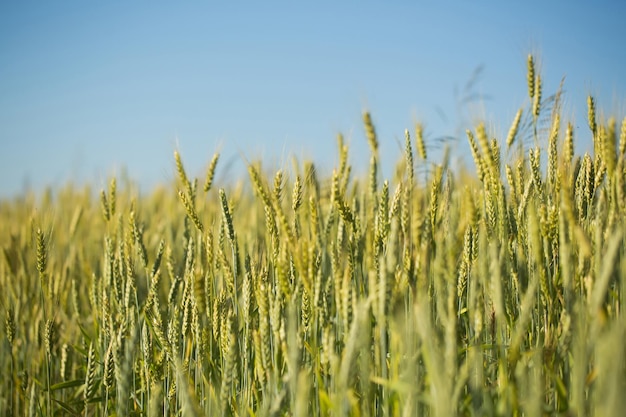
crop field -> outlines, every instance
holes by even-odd
[[[322,174],[311,160],[276,169],[254,160],[247,163],[248,175],[226,185],[212,180],[221,160],[216,153],[202,178],[191,178],[184,169],[184,156],[175,151],[176,180],[143,196],[130,181],[110,178],[104,190],[68,186],[38,194],[27,194],[0,202],[0,415],[7,416],[480,416],[624,416],[626,403],[626,323],[621,310],[626,286],[626,120],[600,116],[590,95],[586,124],[579,130],[561,116],[561,91],[546,96],[532,56],[528,59],[528,101],[512,121],[507,137],[491,138],[485,123],[468,127],[466,134],[473,156],[472,173],[451,167],[449,153],[434,161],[419,124],[406,131],[404,156],[395,164],[393,178],[383,179],[374,115],[363,113],[364,136],[370,149],[369,172],[359,179],[352,172],[347,142],[338,136],[338,164],[331,173]],[[576,151],[577,134],[593,140],[593,153],[582,155]]]

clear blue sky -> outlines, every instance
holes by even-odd
[[[446,1],[376,2],[253,2],[224,5],[219,2],[74,1],[18,2],[0,2],[0,196],[12,196],[29,187],[61,186],[69,180],[101,187],[112,174],[119,175],[124,168],[145,190],[174,178],[173,150],[179,148],[189,173],[201,177],[215,150],[223,153],[217,179],[242,175],[242,156],[290,167],[290,157],[311,158],[330,170],[336,162],[336,134],[342,131],[351,145],[353,165],[366,167],[367,147],[360,116],[364,108],[371,110],[380,137],[383,162],[389,171],[400,152],[397,142],[419,120],[426,125],[426,137],[434,150],[439,137],[459,135],[458,154],[463,154],[467,144],[462,132],[481,118],[488,120],[492,132],[504,137],[516,110],[527,104],[526,57],[530,51],[539,56],[544,83],[544,97],[554,92],[565,75],[565,118],[574,118],[579,127],[577,151],[588,147],[585,102],[586,94],[596,95],[600,109],[621,118],[625,115],[626,70],[626,7],[623,2]],[[482,99],[460,106],[464,86],[478,67],[483,69],[471,92]]]

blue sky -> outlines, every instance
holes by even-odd
[[[412,131],[415,121],[423,121],[429,146],[436,153],[438,137],[458,136],[461,140],[451,143],[460,157],[468,152],[462,131],[484,118],[492,133],[503,138],[517,109],[528,104],[525,79],[527,53],[536,53],[544,80],[544,97],[554,93],[565,76],[564,116],[577,124],[577,150],[589,149],[585,102],[587,94],[595,95],[600,109],[621,119],[625,114],[626,25],[622,24],[626,9],[622,2],[489,2],[485,1],[343,2],[253,2],[223,5],[217,2],[115,2],[56,1],[52,2],[0,2],[0,197],[16,195],[28,186],[38,190],[47,185],[58,187],[69,181],[101,187],[111,175],[120,175],[124,169],[146,191],[175,177],[173,151],[179,148],[189,174],[201,177],[215,150],[223,154],[216,177],[220,181],[243,176],[244,159],[264,159],[266,165],[291,167],[291,156],[312,160],[330,170],[336,163],[336,134],[342,132],[351,146],[351,161],[357,171],[367,166],[368,152],[361,121],[361,111],[370,109],[378,131],[387,176],[398,157],[405,127]],[[475,99],[463,105],[464,87],[480,67],[480,74],[470,91]]]

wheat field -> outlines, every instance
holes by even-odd
[[[353,176],[348,147],[341,135],[337,138],[339,162],[332,173],[322,174],[311,160],[272,170],[259,161],[247,162],[248,176],[228,185],[213,182],[220,155],[208,162],[204,178],[189,178],[181,155],[175,151],[176,181],[142,196],[133,183],[115,178],[98,194],[90,187],[69,186],[37,195],[31,193],[0,202],[0,306],[4,325],[0,333],[0,414],[7,416],[436,416],[623,416],[626,405],[626,324],[621,310],[626,282],[626,119],[600,118],[593,96],[588,98],[588,128],[580,132],[593,140],[593,154],[578,155],[573,124],[561,119],[561,90],[550,96],[542,95],[542,81],[531,55],[528,59],[528,102],[516,114],[506,138],[492,138],[484,122],[466,130],[475,169],[472,173],[451,168],[447,151],[439,162],[431,159],[419,124],[406,131],[404,156],[396,165],[393,178],[383,179],[375,125],[369,112],[363,114],[364,135],[370,150],[369,172],[363,179]]]

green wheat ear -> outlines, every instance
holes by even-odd
[[[405,129],[405,159],[407,178],[411,189],[414,182],[414,160],[413,151],[412,147],[410,134],[408,129]]]
[[[209,165],[209,167],[207,171],[205,182],[203,189],[205,193],[209,191],[213,183],[216,168],[220,155],[219,153],[215,153]]]
[[[541,110],[542,90],[542,80],[541,75],[537,75],[534,83],[535,91],[533,97],[533,105],[532,110],[535,120],[537,120],[539,116]]]
[[[298,174],[295,181],[293,186],[292,197],[292,210],[296,213],[302,204],[303,190],[301,178]]]
[[[7,340],[11,348],[12,348],[15,336],[16,329],[13,310],[8,308],[5,313],[5,329]]]
[[[365,126],[367,140],[371,151],[373,155],[378,156],[378,141],[376,131],[369,112],[364,112],[363,117],[364,126]]]
[[[534,57],[530,53],[527,58],[527,78],[528,94],[532,102],[536,92],[535,87],[535,66]]]
[[[507,148],[511,148],[517,136],[521,119],[523,113],[523,109],[519,109],[516,114],[513,122],[509,130],[506,141]]]
[[[179,189],[178,195],[186,210],[187,214],[192,221],[195,226],[202,232],[204,231],[204,227],[193,204],[193,203],[185,192]]]
[[[109,194],[110,198],[109,203],[109,207],[110,215],[111,217],[115,216],[117,203],[116,201],[117,197],[117,183],[115,177],[113,177],[110,182],[109,189]]]
[[[596,115],[595,100],[590,94],[587,98],[588,116],[588,125],[592,133],[594,140],[594,144],[596,141],[597,130]]]
[[[113,340],[107,349],[104,363],[103,380],[103,384],[107,392],[111,391],[114,386],[115,378],[115,369],[114,352],[115,346]]]
[[[48,262],[48,254],[45,236],[42,230],[39,227],[36,232],[36,243],[37,265],[37,270],[42,278],[46,275],[47,266]]]
[[[226,196],[225,190],[220,188],[219,192],[220,200],[221,204],[222,212],[227,229],[227,233],[228,237],[231,242],[235,242],[235,234],[232,215],[231,216],[230,210]]]
[[[427,154],[423,133],[423,126],[420,122],[415,125],[415,129],[416,145],[418,154],[422,160],[426,160],[427,158]]]
[[[111,217],[111,212],[110,207],[106,194],[105,190],[101,190],[100,196],[101,206],[103,217],[106,222],[109,222]]]
[[[559,135],[560,127],[560,117],[558,113],[554,116],[553,124],[549,138],[548,149],[548,167],[547,171],[548,175],[547,181],[551,184],[555,184],[557,176],[557,161],[558,157],[557,152],[557,144]]]
[[[474,162],[476,166],[478,178],[482,181],[485,179],[485,172],[486,168],[485,166],[485,162],[481,154],[476,141],[472,132],[468,129],[466,132],[470,146],[471,151]]]
[[[87,366],[86,368],[84,396],[85,406],[86,406],[88,401],[93,397],[95,393],[96,375],[96,360],[94,346],[92,341],[89,347],[87,358]]]
[[[564,147],[563,155],[565,163],[569,165],[572,162],[574,154],[574,131],[572,123],[568,122],[566,131]]]
[[[602,159],[606,167],[609,177],[612,177],[617,163],[617,154],[616,121],[614,117],[610,117],[606,125],[600,129],[600,140],[602,144]]]
[[[264,183],[259,172],[256,167],[251,164],[248,164],[248,171],[255,193],[263,202],[266,207],[272,207],[273,205],[270,197],[267,191]]]
[[[191,191],[192,187],[189,179],[184,168],[182,160],[179,152],[174,150],[174,155],[178,176],[186,191],[191,195]]]

